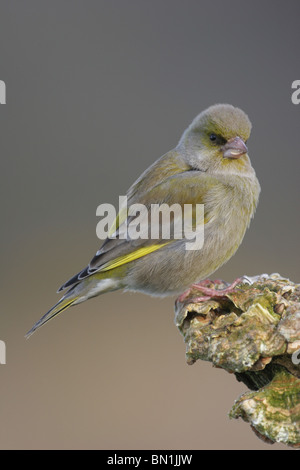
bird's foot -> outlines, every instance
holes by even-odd
[[[203,285],[203,281],[199,283],[195,284],[192,285],[191,288],[199,290],[205,295],[211,297],[216,297],[218,298],[223,297],[230,293],[235,292],[235,288],[239,283],[243,282],[243,278],[237,278],[232,284],[227,287],[223,289],[216,289],[207,287]],[[224,282],[220,280],[214,281],[215,286],[216,285],[220,284],[224,284]]]
[[[196,286],[200,288],[200,286],[205,286],[212,285],[213,283],[213,281],[209,279],[207,279],[193,285],[185,291],[176,299],[176,303],[183,303],[190,294],[195,285]],[[207,296],[203,296],[205,297],[198,297],[193,299],[193,300],[202,301],[208,300],[210,298]],[[223,281],[219,280],[218,280],[214,282],[217,283],[223,283]]]
[[[188,301],[193,302],[199,302],[208,300],[214,298],[220,298],[224,297],[228,294],[235,292],[235,288],[239,283],[244,282],[243,278],[237,278],[232,284],[227,287],[223,289],[216,289],[208,287],[208,285],[223,285],[225,281],[219,280],[212,281],[208,279],[192,285],[191,287],[178,297],[176,302],[183,303],[190,294],[192,290],[199,290],[204,296],[194,297]]]

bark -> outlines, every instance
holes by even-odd
[[[201,289],[192,288],[182,303],[177,300],[175,310],[175,321],[186,342],[186,356],[188,364],[192,364],[199,359],[209,361],[215,366],[234,374],[237,380],[243,382],[250,390],[237,399],[229,414],[230,418],[241,418],[250,424],[255,433],[266,442],[271,443],[280,442],[296,448],[300,445],[300,286],[277,274],[256,276],[251,278],[244,276],[236,286],[222,295],[221,290],[227,288],[228,284],[221,281],[205,281],[205,286],[217,290],[208,297]]]

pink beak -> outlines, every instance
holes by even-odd
[[[237,159],[248,152],[248,149],[243,140],[239,137],[235,137],[228,140],[226,144],[223,147],[223,156],[224,158],[228,158]]]

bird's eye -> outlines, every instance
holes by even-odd
[[[220,146],[225,144],[226,143],[226,139],[220,135],[219,135],[212,133],[209,136],[210,141],[216,145],[218,145]]]

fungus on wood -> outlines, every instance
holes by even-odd
[[[177,300],[175,308],[175,321],[186,342],[186,356],[188,364],[192,364],[199,359],[209,361],[215,366],[234,374],[238,381],[242,381],[250,390],[237,399],[229,414],[230,418],[241,418],[250,424],[253,430],[260,438],[269,443],[279,442],[295,448],[300,446],[300,286],[277,274],[268,275],[264,274],[253,277],[244,276],[236,286],[222,295],[199,297],[201,290],[192,288],[182,303]],[[218,291],[228,288],[228,284],[222,281],[211,281],[209,287]],[[209,281],[205,281],[206,288]]]

